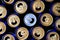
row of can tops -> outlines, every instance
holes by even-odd
[[[23,14],[27,11],[28,7],[27,3],[23,1],[17,1],[14,6],[15,11],[20,14]],[[43,1],[34,1],[34,2],[31,6],[30,8],[36,13],[42,13],[45,9],[46,6],[45,5]],[[52,11],[53,14],[57,16],[60,16],[60,3],[58,2],[54,4],[51,8],[51,10],[50,9],[48,10]],[[4,7],[0,5],[0,15],[3,14],[5,16],[7,13],[7,9]],[[11,10],[12,10],[12,9],[11,8]]]
[[[23,21],[25,25],[30,27],[36,25],[37,21],[38,22],[44,26],[48,27],[48,26],[52,25],[52,24],[54,20],[51,14],[47,13],[42,14],[41,17],[37,17],[33,14],[31,13],[29,13],[25,15],[23,19]],[[14,14],[13,14],[9,16],[8,16],[7,20],[6,20],[9,26],[14,28],[15,27],[19,26],[22,20],[21,21],[20,17]],[[56,28],[60,30],[60,18],[56,20],[55,23]],[[39,19],[38,20],[38,18],[39,18]]]
[[[14,3],[14,1],[16,1],[16,0],[1,0],[2,2],[5,2],[6,4],[11,4]],[[54,0],[45,0],[46,2],[53,2]],[[43,0],[35,0],[35,1],[43,1]],[[23,1],[23,0],[19,0],[19,1]],[[32,0],[32,1],[34,1]],[[18,0],[17,1],[18,1]]]
[[[6,35],[2,36],[2,40],[8,40],[9,38],[10,40],[15,40],[16,37],[18,38],[19,40],[24,40],[27,39],[29,37],[29,32],[27,28],[24,27],[21,27],[19,28],[15,31],[16,32],[15,36],[11,34],[6,34]],[[44,36],[45,36],[45,30],[42,27],[35,27],[35,28],[33,28],[30,34],[32,34],[32,36],[35,39],[39,40],[45,37]],[[53,40],[59,40],[60,37],[59,36],[59,34],[56,32],[55,31],[52,31],[50,32],[48,31],[47,35],[46,35],[46,38],[47,40],[51,40],[52,38]],[[0,27],[0,35],[3,34],[7,30],[4,28],[5,26],[4,27]],[[3,28],[1,29],[1,28]],[[17,36],[15,37],[15,36]],[[0,22],[1,23],[1,22]]]

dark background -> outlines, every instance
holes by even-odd
[[[60,0],[55,0],[53,2],[50,3],[43,0],[42,0],[44,2],[45,5],[45,10],[42,13],[39,14],[38,13],[36,13],[32,10],[31,6],[32,7],[32,3],[33,3],[33,1],[35,1],[35,0],[22,0],[25,1],[27,4],[28,5],[28,10],[24,14],[19,14],[14,10],[14,5],[15,5],[15,3],[17,2],[17,0],[14,1],[12,4],[9,5],[4,2],[3,0],[0,0],[0,5],[2,5],[3,6],[6,7],[7,10],[7,16],[5,18],[2,19],[0,19],[0,21],[4,22],[6,25],[7,26],[6,32],[4,34],[0,35],[0,40],[2,39],[2,38],[5,34],[12,34],[16,38],[16,40],[18,40],[16,36],[16,31],[19,27],[26,27],[29,30],[30,34],[29,34],[29,37],[26,40],[36,40],[32,37],[32,30],[34,27],[41,26],[45,30],[45,37],[40,40],[46,40],[46,36],[48,32],[46,31],[51,30],[51,31],[56,31],[60,35],[59,31],[56,30],[56,28],[55,28],[55,24],[54,24],[57,19],[60,18],[59,16],[56,16],[53,13],[51,9],[52,6],[53,6],[54,3],[60,2]],[[53,24],[48,27],[43,26],[40,22],[39,20],[41,15],[45,13],[50,13],[53,16],[53,19],[54,19]],[[18,15],[20,17],[21,22],[20,25],[17,27],[16,28],[11,28],[11,27],[9,27],[9,25],[7,24],[7,19],[9,15],[14,14]],[[28,14],[28,13],[33,13],[34,15],[36,15],[37,18],[37,23],[33,26],[32,27],[29,27],[24,24],[23,19],[26,14]],[[18,0],[19,1],[19,0]]]

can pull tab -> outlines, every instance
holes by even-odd
[[[2,28],[0,28],[0,33],[2,30]]]
[[[41,10],[41,7],[36,7],[36,10],[39,10],[37,11]]]
[[[60,25],[57,26],[60,28]]]
[[[0,13],[0,16],[2,16],[2,13]]]
[[[18,7],[23,6],[23,5],[24,4],[20,3],[16,6]]]
[[[18,33],[20,37],[22,37],[21,32]]]
[[[31,17],[32,21],[29,23],[33,23],[34,21],[33,17],[32,19]]]
[[[17,21],[11,23],[14,25],[17,24]]]
[[[38,37],[41,35],[36,33],[35,32],[35,36]]]
[[[16,22],[15,17],[12,22],[13,25],[17,24],[17,20]]]
[[[6,37],[5,40],[10,40],[10,38],[8,37]]]

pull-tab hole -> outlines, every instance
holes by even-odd
[[[60,25],[57,26],[60,28]]]
[[[18,24],[17,23],[17,21],[11,23],[14,25]]]
[[[55,35],[55,34],[51,34],[50,37],[56,36]]]
[[[39,7],[36,7],[36,10],[39,10],[37,11],[41,10],[41,7],[37,8]]]
[[[4,1],[9,2],[11,0],[6,0]]]
[[[11,38],[7,37],[4,39],[7,40]]]
[[[23,5],[24,4],[20,3],[16,6],[18,7]]]
[[[30,23],[33,23],[34,21],[33,17],[32,20]]]
[[[41,35],[36,33],[35,32],[35,36],[38,37]]]
[[[0,15],[1,16],[2,16],[2,12]]]
[[[45,21],[46,16],[44,16],[42,20],[43,20],[44,23]]]
[[[23,36],[23,34],[22,36],[20,31],[18,34],[21,38]]]
[[[2,30],[3,29],[0,29],[0,33]]]
[[[60,12],[60,10],[57,11]]]

